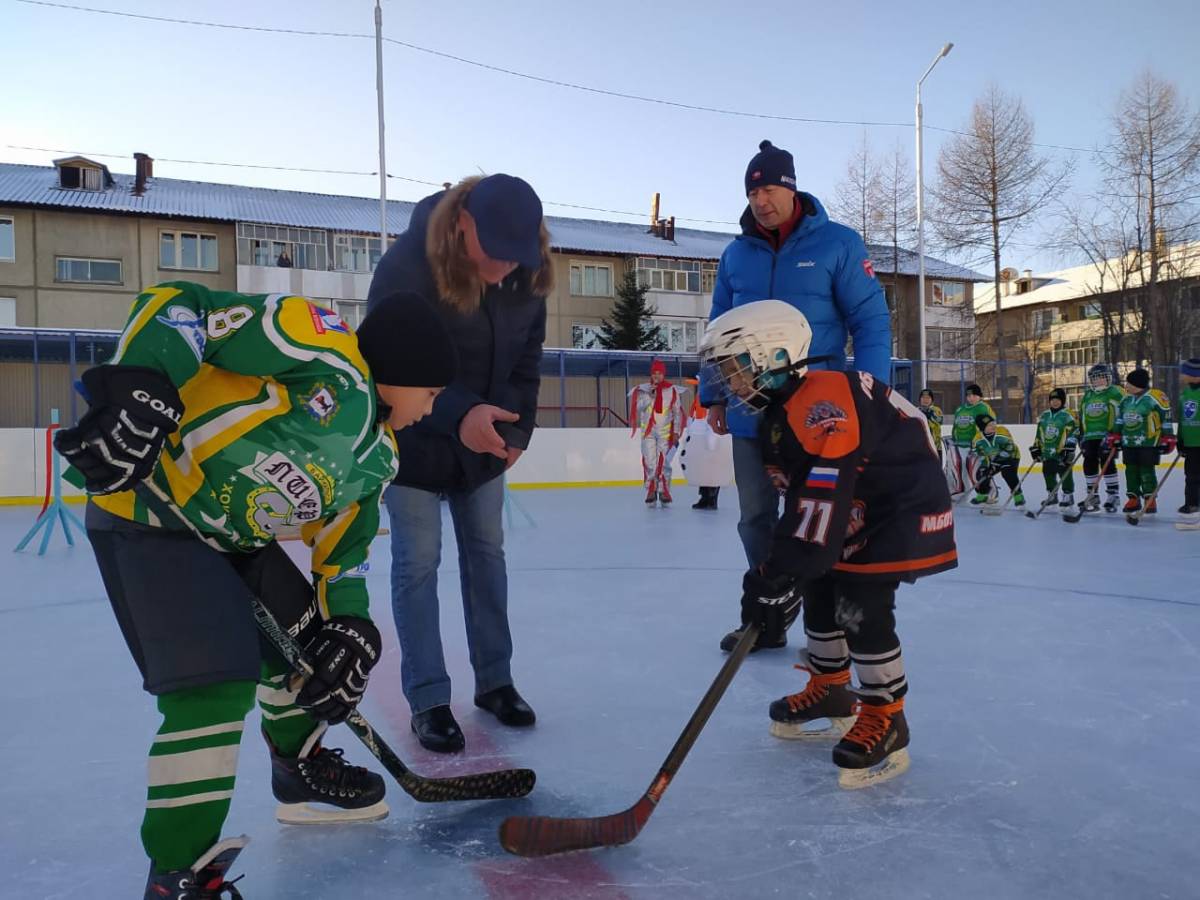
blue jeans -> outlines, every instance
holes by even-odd
[[[393,613],[401,650],[402,690],[414,714],[451,702],[451,681],[446,669],[440,634],[437,574],[441,556],[441,494],[420,489],[391,485],[384,493],[390,521],[392,560],[391,579]],[[475,694],[481,694],[512,683],[510,668],[512,643],[507,614],[507,579],[504,553],[502,519],[504,479],[500,476],[471,491],[446,493],[458,547],[462,598],[470,659],[475,675]]]
[[[749,567],[753,568],[764,562],[768,556],[775,527],[779,517],[779,494],[765,472],[760,442],[756,439],[733,436],[733,460],[740,510],[738,529]]]

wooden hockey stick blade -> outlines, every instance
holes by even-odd
[[[523,797],[531,791],[536,781],[536,774],[530,769],[507,769],[446,778],[425,778],[410,770],[377,734],[365,718],[355,709],[347,719],[347,725],[407,793],[420,802],[439,802]],[[307,676],[311,674],[311,669],[295,639],[284,629],[260,600],[251,596],[252,613],[260,631],[297,673]],[[148,479],[135,487],[136,492],[162,519],[168,511],[203,542],[220,552],[220,547],[205,537],[160,488]]]
[[[569,818],[530,816],[507,817],[499,828],[499,840],[505,850],[518,856],[529,857],[547,856],[572,851],[615,846],[631,842],[641,831],[747,655],[757,639],[760,627],[753,625],[747,627],[696,709],[649,788],[635,804],[626,810],[606,816],[586,818]]]

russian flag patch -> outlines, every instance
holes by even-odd
[[[813,467],[810,471],[804,485],[808,487],[827,489],[835,489],[837,484],[838,472],[837,468],[825,467]]]

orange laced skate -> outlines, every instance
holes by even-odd
[[[777,737],[790,740],[837,739],[846,733],[854,722],[854,699],[849,690],[850,670],[821,674],[805,663],[793,667],[809,674],[809,681],[801,692],[786,696],[772,703],[768,711],[771,719],[770,733]],[[823,728],[811,728],[811,723],[828,719],[829,725]]]
[[[903,773],[909,767],[910,759],[906,748],[909,742],[909,733],[903,710],[903,698],[889,703],[867,698],[859,701],[855,709],[857,718],[854,725],[833,749],[833,760],[840,770],[839,785],[846,789],[858,789],[889,780]]]

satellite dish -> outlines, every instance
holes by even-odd
[[[1015,268],[1007,267],[1001,270],[1000,275],[1001,281],[1011,281],[1017,278],[1018,272]]]

